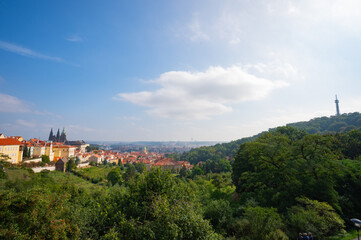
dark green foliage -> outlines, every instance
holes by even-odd
[[[120,173],[118,169],[113,169],[113,170],[109,172],[107,176],[107,180],[113,185],[117,184],[118,182],[119,184],[122,178]]]
[[[229,201],[223,200],[224,199],[220,199],[218,200],[214,200],[212,201],[206,206],[204,214],[205,218],[210,220],[210,222],[217,232],[225,234],[227,232],[229,224],[232,222],[232,209],[231,209]]]
[[[138,173],[142,173],[146,171],[146,165],[143,163],[139,162],[134,164],[135,168]]]
[[[302,138],[307,133],[311,134],[344,133],[353,130],[357,130],[361,129],[361,114],[357,112],[353,113],[343,114],[340,116],[336,116],[316,118],[309,121],[292,123],[286,125],[286,127],[280,127],[272,129],[269,129],[270,133],[277,130],[280,134],[288,135],[292,141]],[[205,170],[207,173],[212,172],[223,172],[214,166],[222,159],[228,159],[231,164],[239,149],[240,145],[247,142],[251,142],[259,137],[263,133],[261,133],[252,137],[244,138],[227,143],[217,144],[213,146],[196,148],[179,155],[175,154],[168,155],[176,160],[189,161],[190,163],[195,165],[201,162],[208,163]]]
[[[216,235],[213,232],[211,227],[207,221],[203,219],[202,215],[197,211],[195,199],[188,194],[184,194],[187,190],[183,184],[176,184],[175,179],[171,174],[158,168],[156,168],[145,174],[140,176],[136,181],[131,181],[128,183],[129,189],[129,194],[125,199],[115,195],[115,202],[120,203],[115,210],[115,215],[122,216],[123,220],[119,222],[120,224],[113,227],[107,235],[108,238],[123,239],[215,239]]]
[[[8,156],[2,153],[0,153],[0,179],[6,178],[7,174],[6,175],[5,169],[8,168],[9,164],[10,163],[6,160],[11,159]]]
[[[335,136],[339,139],[341,147],[342,148],[340,148],[344,158],[355,159],[359,158],[361,154],[361,131],[352,130],[344,134],[338,134]]]
[[[123,178],[127,181],[128,181],[135,178],[135,177],[137,173],[136,174],[136,169],[134,165],[132,164],[126,164],[126,170],[124,174],[123,173]]]
[[[7,168],[7,175],[5,179],[0,179],[0,239],[214,239],[264,239],[277,240],[295,239],[299,231],[303,232],[310,231],[319,239],[335,234],[344,228],[343,218],[348,220],[352,217],[360,218],[361,206],[361,159],[359,150],[361,134],[357,131],[336,134],[314,135],[289,127],[281,127],[273,131],[261,134],[258,138],[241,145],[234,160],[216,152],[210,154],[204,149],[196,152],[208,159],[191,170],[184,167],[179,171],[179,175],[156,168],[146,172],[141,164],[128,164],[121,166],[104,165],[74,170],[67,173],[45,171],[37,174],[20,168]],[[220,145],[216,148],[221,152],[227,151]]]
[[[275,208],[268,208],[247,206],[243,210],[243,218],[239,220],[236,224],[236,235],[238,239],[252,239],[283,240],[287,240],[289,239],[283,230],[284,228],[284,224],[280,216],[277,212]]]
[[[23,149],[23,158],[25,158],[29,157],[28,154],[29,150],[27,146],[25,145]]]
[[[311,232],[319,238],[322,239],[327,236],[330,236],[337,233],[344,228],[344,222],[330,205],[324,202],[319,202],[315,200],[311,200],[306,198],[300,198],[296,201],[300,204],[289,208],[288,215],[290,230],[294,232],[301,232],[306,229]]]
[[[262,207],[275,207],[288,218],[288,234],[292,236],[299,231],[313,231],[317,236],[322,237],[332,235],[344,228],[343,221],[339,215],[348,220],[353,217],[361,217],[357,215],[361,210],[360,196],[361,182],[361,168],[360,153],[358,148],[361,137],[360,132],[354,130],[346,133],[333,135],[309,135],[286,126],[261,135],[257,140],[242,145],[234,161],[232,177],[242,203],[253,197]],[[345,157],[354,159],[344,159]]]
[[[86,149],[87,152],[90,152],[94,150],[99,150],[99,147],[98,146],[90,145],[91,146],[87,146]]]
[[[79,234],[79,230],[76,225],[72,224],[71,219],[67,219],[65,213],[67,210],[61,209],[67,204],[63,204],[68,200],[69,195],[54,195],[42,190],[35,189],[23,192],[22,194],[17,194],[11,191],[0,193],[0,223],[1,229],[0,236],[6,239],[15,239],[21,237],[23,239],[76,239]]]
[[[339,197],[335,189],[335,177],[342,167],[338,159],[338,154],[332,151],[333,142],[335,141],[332,136],[312,135],[305,135],[299,140],[295,137],[283,134],[283,128],[281,133],[277,131],[263,134],[256,141],[242,145],[234,163],[233,180],[239,193],[242,193],[244,198],[251,197],[256,197],[256,200],[265,206],[276,206],[283,211],[288,207],[294,205],[296,197],[305,196],[322,201],[327,201],[334,207],[339,210]]]
[[[74,160],[72,159],[70,159],[66,164],[66,171],[68,172],[73,170],[76,169],[76,164]]]
[[[41,158],[43,163],[49,163],[50,161],[50,160],[49,156],[45,155],[42,155]]]
[[[199,175],[203,175],[205,173],[201,167],[197,166],[193,168],[192,171],[192,175],[193,177]]]
[[[179,176],[182,177],[187,177],[189,172],[189,171],[184,165],[179,172]]]
[[[325,117],[315,118],[306,122],[299,122],[295,123],[287,124],[287,126],[295,127],[295,128],[304,130],[311,134],[319,133],[317,134],[323,134],[332,132],[333,133],[338,132],[340,133],[349,131],[353,129],[357,130],[361,128],[361,114],[357,112],[352,113],[344,114],[338,116]]]
[[[201,162],[205,162],[208,160],[218,163],[222,159],[228,157],[233,160],[241,144],[247,142],[251,141],[257,137],[255,136],[253,137],[240,139],[229,143],[217,144],[213,146],[196,148],[184,153],[179,156],[173,156],[174,159],[178,159],[183,161],[187,161],[195,165]]]

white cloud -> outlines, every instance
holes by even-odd
[[[30,111],[28,105],[28,104],[13,96],[5,94],[1,94],[0,92],[0,112],[11,112],[15,113],[16,112],[23,113],[28,112]]]
[[[67,41],[74,42],[82,42],[86,39],[78,34],[73,34],[71,35],[66,38]]]
[[[195,15],[193,21],[189,24],[190,36],[191,37],[189,37],[191,41],[205,41],[209,40],[209,36],[205,33],[203,31],[197,15]]]
[[[23,56],[30,57],[38,58],[52,61],[61,62],[64,60],[62,58],[49,56],[39,53],[27,48],[21,47],[23,46],[15,45],[15,44],[2,41],[0,41],[0,48],[6,51],[12,52]]]
[[[115,99],[128,101],[138,105],[150,108],[149,113],[154,116],[167,118],[188,119],[207,119],[211,116],[223,114],[232,111],[230,104],[239,103],[263,99],[276,88],[287,86],[289,84],[280,80],[274,81],[253,75],[244,70],[241,66],[234,66],[225,68],[219,67],[209,67],[206,71],[202,72],[171,71],[164,73],[157,79],[149,82],[161,86],[158,90],[152,92],[148,91],[133,93],[119,93]]]
[[[302,78],[304,77],[300,75],[298,71],[292,64],[288,63],[282,63],[270,62],[272,63],[264,64],[266,63],[246,64],[243,68],[248,72],[257,76],[265,77],[273,79],[279,79],[292,80]]]

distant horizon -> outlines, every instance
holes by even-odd
[[[121,143],[128,144],[137,143],[189,143],[226,143],[244,138],[252,137],[266,131],[268,131],[271,129],[284,126],[295,123],[302,122],[306,122],[310,121],[314,119],[325,117],[329,118],[333,117],[337,117],[337,115],[331,115],[329,116],[320,116],[312,118],[311,119],[292,122],[289,122],[282,125],[271,127],[249,136],[245,136],[230,140],[196,140],[198,139],[190,140],[136,140],[132,141],[122,140],[98,140],[76,139],[72,139],[68,137],[68,135],[67,134],[68,141],[75,141],[82,140],[86,142],[87,143]],[[350,112],[346,113],[341,113],[341,117],[344,114],[361,113],[359,112]],[[46,141],[48,140],[48,136],[44,138],[38,138],[41,140]],[[4,134],[7,136],[22,136],[20,135],[8,135]],[[23,138],[26,139],[37,138],[39,137],[31,137],[29,138]],[[49,132],[50,134],[50,129]]]

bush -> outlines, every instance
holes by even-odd
[[[228,201],[221,199],[219,200],[215,200],[210,202],[207,206],[204,214],[205,218],[210,220],[210,222],[217,231],[217,232],[222,233],[222,230],[225,231],[231,220],[232,216],[232,210]]]
[[[291,207],[288,212],[289,221],[290,227],[288,228],[292,231],[290,234],[294,235],[300,232],[310,231],[316,236],[321,239],[325,238],[324,237],[333,235],[341,231],[344,227],[344,221],[340,217],[328,203],[324,202],[320,202],[315,200],[311,200],[307,198],[298,198],[297,200],[300,204],[296,206]]]
[[[275,208],[264,208],[259,206],[255,207],[246,206],[244,209],[243,219],[239,220],[237,223],[239,231],[236,233],[239,239],[256,239],[279,240],[284,240],[288,239],[287,235],[282,231],[284,225],[280,216],[277,212]]]

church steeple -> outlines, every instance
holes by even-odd
[[[337,94],[336,96],[336,101],[335,99],[336,109],[336,116],[340,116],[339,104],[339,100],[337,98]]]
[[[56,141],[59,142],[60,138],[60,130],[58,129],[56,137]]]
[[[49,139],[47,140],[51,141],[54,141],[54,137],[53,130],[52,127],[49,135]]]
[[[61,141],[59,142],[66,142],[67,141],[66,136],[65,128],[64,127],[62,132],[59,140]]]

